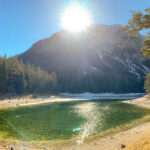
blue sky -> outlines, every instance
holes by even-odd
[[[1,56],[5,54],[9,56],[13,56],[13,55],[21,53],[30,48],[32,44],[41,39],[49,37],[54,33],[62,29],[60,23],[61,25],[61,15],[63,11],[70,3],[74,3],[78,2],[89,10],[93,17],[94,24],[122,24],[122,25],[126,24],[129,18],[131,17],[130,10],[143,11],[148,7],[150,7],[150,0],[69,0],[12,0],[0,0],[0,54]]]

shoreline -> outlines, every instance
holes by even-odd
[[[108,150],[121,150],[123,146],[124,148],[122,149],[129,150],[138,150],[137,147],[143,149],[143,146],[145,146],[145,140],[147,142],[146,146],[148,144],[150,149],[150,117],[149,115],[147,122],[145,123],[141,121],[134,125],[126,128],[121,128],[121,130],[116,130],[113,132],[105,136],[98,135],[94,138],[89,137],[82,145],[77,145],[73,144],[69,146],[66,141],[66,146],[64,143],[64,147],[58,144],[60,146],[56,147],[52,147],[48,143],[42,144],[46,146],[39,146],[32,145],[28,143],[24,143],[20,142],[20,143],[14,141],[10,141],[11,144],[9,144],[9,140],[7,141],[1,141],[0,139],[0,145],[2,148],[0,147],[0,150],[7,149],[9,149],[11,145],[15,145],[15,150],[20,150],[20,147],[25,149],[28,150],[41,150],[45,148],[46,149],[48,145],[49,145],[51,149],[75,150],[101,150],[99,149]],[[12,100],[13,102],[9,103],[11,100],[7,99],[0,102],[0,109],[14,107],[27,106],[31,105],[34,103],[33,105],[51,102],[61,102],[60,97],[54,97],[46,97],[47,100],[43,101],[43,97],[34,99],[32,99],[29,96],[27,100],[24,96],[24,98],[21,98],[17,100],[16,99]],[[146,95],[146,96],[140,98],[129,100],[122,101],[120,102],[127,103],[137,105],[141,107],[148,108],[150,108],[150,95]],[[76,98],[71,99],[65,97],[63,100],[66,101],[79,100],[81,99],[74,99]],[[20,105],[15,105],[13,104],[17,104],[18,101]],[[2,102],[3,103],[4,103],[3,107],[1,107]],[[4,106],[6,105],[9,104],[9,106],[8,107]],[[26,103],[29,101],[30,102],[31,101],[32,103]],[[144,150],[148,150],[149,149],[144,149]]]
[[[137,105],[141,107],[148,108],[150,109],[150,94],[149,94],[147,95],[146,95],[143,97],[131,100],[123,101],[121,101],[125,103]]]
[[[8,99],[9,98],[3,99],[5,100],[0,100],[0,109],[7,108],[15,107],[28,106],[43,104],[47,103],[60,102],[78,101],[89,100],[129,100],[136,99],[145,95],[145,93],[136,93],[120,94],[106,93],[98,94],[90,93],[76,94],[64,93],[59,94],[61,95],[55,96],[34,96],[32,95],[16,97]]]

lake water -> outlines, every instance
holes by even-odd
[[[150,114],[150,110],[142,108],[129,104],[122,103],[117,101],[75,101],[73,102],[59,102],[34,106],[17,108],[13,108],[5,110],[0,110],[0,133],[6,138],[12,138],[27,141],[50,140],[58,140],[60,139],[65,140],[70,139],[73,137],[77,138],[77,142],[82,142],[87,137],[91,135],[99,133],[128,123],[134,120],[142,118],[146,115]]]

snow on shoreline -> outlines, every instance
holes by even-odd
[[[147,94],[145,93],[134,93],[122,94],[106,93],[97,94],[93,93],[84,93],[78,94],[66,93],[62,93],[57,97],[53,97],[53,96],[47,99],[48,98],[44,98],[46,99],[38,102],[30,103],[20,104],[20,106],[34,105],[47,103],[60,102],[68,102],[72,101],[89,100],[129,100],[139,98]]]
[[[122,94],[106,93],[83,93],[79,94],[65,93],[61,93],[60,96],[63,97],[79,99],[84,99],[89,100],[93,99],[91,100],[98,99],[102,99],[100,100],[105,99],[109,99],[107,100],[112,99],[110,100],[115,99],[132,99],[141,97],[147,94],[145,93],[132,93]]]

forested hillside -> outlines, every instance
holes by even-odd
[[[11,58],[9,59],[0,57],[0,94],[5,94],[9,93],[14,94],[35,93],[47,93],[54,92],[56,87],[57,81],[57,79],[55,73],[52,73],[50,74],[45,71],[44,71],[38,67],[33,66],[35,65],[25,64],[27,65],[24,64],[16,58]]]
[[[61,31],[56,33],[51,37],[37,42],[28,50],[22,54],[17,57],[25,63],[30,63],[40,67],[44,69],[50,73],[55,72],[57,76],[57,87],[58,91],[63,92],[113,92],[117,93],[138,92],[144,92],[144,84],[145,76],[150,70],[150,60],[142,55],[140,49],[142,45],[143,36],[137,37],[129,36],[126,32],[122,31],[122,25],[93,25],[86,32],[79,34],[73,34],[66,31]]]

